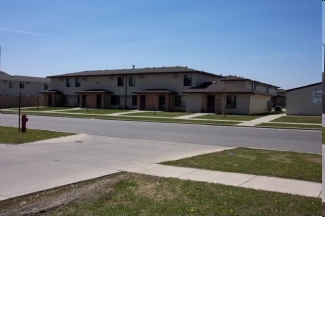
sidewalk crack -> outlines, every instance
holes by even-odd
[[[237,186],[240,187],[243,185],[256,178],[258,175],[254,175],[253,177],[248,180],[244,182]]]

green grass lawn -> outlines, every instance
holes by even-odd
[[[267,115],[230,115],[226,114],[225,117],[223,115],[219,114],[210,114],[208,115],[204,115],[196,117],[194,118],[201,119],[206,119],[223,120],[223,119],[227,120],[244,121],[248,121],[256,119]]]
[[[72,135],[74,134],[67,133],[50,131],[40,130],[28,129],[27,127],[27,132],[23,133],[18,131],[18,128],[8,127],[0,127],[0,144],[17,144],[28,143],[43,140],[54,138],[62,137]]]
[[[70,215],[74,216],[78,215],[85,216],[95,215],[116,216],[237,216],[283,216],[320,216],[322,207],[321,200],[316,198],[311,198],[279,193],[248,189],[215,184],[191,181],[132,174],[128,174],[125,178],[117,182],[110,188],[101,193],[96,192],[101,196],[85,198],[46,212],[39,215]]]
[[[304,123],[308,123],[321,124],[322,122],[322,117],[320,116],[284,116],[271,121],[272,122],[281,122]]]
[[[81,108],[83,109],[69,111],[72,113],[85,114],[85,115],[90,114],[94,114],[98,115],[103,114],[112,114],[117,113],[128,112],[131,110],[119,109],[91,109],[89,108],[87,112],[87,108]]]
[[[297,124],[291,123],[293,124],[283,123],[277,123],[267,122],[269,123],[264,123],[256,125],[256,127],[276,128],[280,128],[301,129],[306,129],[321,130],[321,125],[313,124],[306,124],[308,125],[301,124]]]
[[[157,111],[156,113],[153,111],[149,111],[147,112],[139,112],[130,114],[127,116],[138,116],[163,117],[176,117],[190,115],[193,113],[183,112],[165,112]]]
[[[51,107],[39,106],[39,108],[35,107],[25,107],[21,108],[21,114],[22,112],[24,113],[30,111],[35,111],[44,112],[48,111],[63,110],[68,110],[73,108],[71,107]],[[2,109],[3,112],[9,111],[13,111],[18,112],[19,109],[17,108],[10,108],[6,109]]]
[[[243,148],[237,148],[235,149],[192,157],[179,160],[161,163],[163,164],[176,166],[197,168],[220,171],[260,175],[278,177],[297,179],[316,182],[322,182],[322,156],[317,154],[309,154],[293,152],[281,151],[263,150]]]
[[[200,119],[202,120],[184,119],[179,119],[164,117],[160,118],[148,117],[149,118],[143,117],[129,117],[125,115],[120,115],[122,116],[117,116],[113,118],[114,117],[105,116],[102,118],[115,120],[119,119],[121,120],[136,121],[157,122],[169,123],[190,124],[195,124],[216,125],[235,125],[240,123],[241,122],[227,121],[220,121],[208,120]]]

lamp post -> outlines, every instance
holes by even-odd
[[[325,84],[323,78],[322,79],[322,89],[323,87],[322,94],[322,109],[324,114],[325,112],[325,101],[324,103],[325,99],[324,101],[325,91]],[[325,74],[325,45],[323,42],[322,44],[324,48],[324,65],[323,74]]]

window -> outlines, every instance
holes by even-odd
[[[48,90],[48,84],[44,84],[44,90]]]
[[[22,82],[19,83],[19,88],[22,89],[24,88],[24,83]]]
[[[120,105],[120,96],[116,95],[112,95],[111,98],[111,105]]]
[[[75,87],[80,87],[81,85],[81,78],[77,77],[79,78],[75,78]]]
[[[228,108],[235,109],[236,107],[236,96],[227,96],[226,99],[226,108]]]
[[[124,77],[122,76],[123,77],[118,77],[117,82],[117,86],[119,87],[123,87],[124,85]]]
[[[71,78],[67,78],[66,81],[66,87],[71,87]]]
[[[135,76],[129,76],[129,87],[135,87]]]
[[[254,83],[252,83],[252,90],[256,90],[256,84]]]
[[[192,86],[192,75],[184,75],[184,86]]]
[[[137,95],[132,95],[132,106],[137,106]]]
[[[9,81],[9,88],[14,88],[14,82],[13,81]]]
[[[177,95],[175,97],[175,107],[185,107],[185,96]]]

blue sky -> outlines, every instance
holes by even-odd
[[[321,4],[319,0],[271,0],[235,0],[231,1],[209,0],[194,1],[190,0],[116,0],[68,1],[20,0],[0,1],[0,44],[2,51],[1,70],[13,75],[45,76],[87,70],[117,69],[122,68],[164,66],[184,66],[217,74],[242,76],[279,86],[287,89],[321,81],[322,55],[320,31],[322,20]]]

